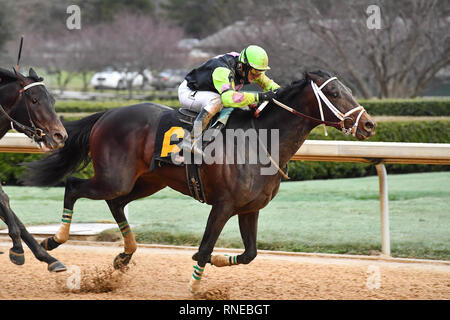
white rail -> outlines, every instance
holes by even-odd
[[[418,143],[374,142],[338,141],[306,140],[302,146],[293,157],[292,160],[321,161],[352,162],[358,162],[373,163],[376,167],[379,178],[380,198],[380,211],[381,227],[382,249],[383,254],[390,255],[389,209],[388,200],[388,192],[387,175],[384,163],[419,164],[435,164],[450,165],[450,144]],[[23,134],[15,133],[8,133],[4,138],[0,140],[0,152],[33,153],[42,153],[38,146]]]
[[[0,141],[0,152],[24,153],[42,153],[37,144],[35,143],[29,138],[23,134],[19,133],[7,133]]]
[[[381,232],[382,246],[382,253],[386,255],[391,255],[390,244],[389,217],[388,191],[387,174],[384,164],[389,163],[414,164],[435,164],[450,165],[450,144],[420,143],[376,142],[338,141],[307,140],[292,158],[292,160],[326,161],[349,162],[358,162],[373,163],[376,167],[379,179],[380,207]]]

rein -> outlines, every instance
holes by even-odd
[[[10,116],[4,109],[0,103],[0,112],[10,121],[12,129],[18,128],[24,132],[28,137],[33,138],[37,137],[42,139],[43,136],[45,136],[42,129],[37,128],[32,120],[30,113],[29,108],[27,101],[25,101],[25,105],[27,110],[28,117],[31,124],[31,127],[22,124],[17,121]],[[43,82],[35,82],[26,86],[19,90],[19,95],[14,103],[11,108],[11,111],[16,106],[21,98],[23,93],[27,90],[35,86],[41,85],[45,86]]]

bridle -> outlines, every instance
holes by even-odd
[[[29,106],[27,101],[25,101],[26,108],[31,127],[25,125],[20,123],[12,118],[4,109],[0,103],[0,112],[9,120],[11,124],[11,128],[14,129],[18,128],[29,137],[36,141],[41,140],[45,135],[42,129],[36,127],[31,117]],[[15,107],[26,92],[29,89],[36,86],[41,86],[39,85],[45,86],[44,82],[34,82],[24,87],[19,90],[19,94],[15,101],[9,110],[14,110]]]
[[[333,105],[321,90],[330,82],[337,79],[336,77],[332,77],[324,82],[320,87],[312,80],[310,81],[314,93],[318,103],[321,119],[317,119],[302,113],[284,104],[273,98],[272,101],[277,105],[299,117],[301,117],[324,125],[325,135],[327,135],[326,126],[331,126],[341,130],[344,134],[349,135],[350,133],[354,136],[356,135],[356,131],[361,117],[365,111],[364,107],[360,105],[352,109],[344,114]],[[322,105],[322,99],[326,105],[340,121],[336,122],[328,121],[324,120],[324,117]],[[272,164],[277,168],[279,173],[282,174],[285,179],[290,179],[287,174],[283,172],[276,162],[274,161],[269,152],[265,150]],[[345,128],[344,122],[347,119],[353,120],[350,115],[358,111],[359,112],[351,128]],[[264,101],[258,108],[253,115],[257,118],[262,110],[263,110],[269,101]],[[255,127],[252,118],[251,122],[254,129]],[[260,144],[263,145],[260,140]]]
[[[322,106],[322,99],[326,105],[340,121],[339,123],[341,124],[340,129],[344,134],[349,135],[350,133],[355,137],[357,127],[360,119],[362,115],[365,111],[364,107],[360,105],[352,109],[344,114],[333,105],[321,90],[323,88],[330,82],[337,79],[337,77],[332,77],[326,81],[319,87],[311,79],[311,85],[314,93],[318,102],[321,119],[324,123],[324,118]],[[352,127],[350,128],[345,128],[344,123],[345,119],[351,119],[350,115],[358,111],[360,111],[356,118]],[[325,131],[325,135],[327,135],[326,129],[324,125]]]
[[[275,99],[272,99],[275,104],[292,113],[295,115],[315,122],[324,125],[325,135],[327,135],[326,126],[331,126],[336,128],[342,132],[347,135],[351,134],[355,137],[356,132],[360,119],[364,112],[366,112],[363,106],[359,105],[356,107],[345,113],[343,113],[339,110],[333,105],[322,91],[323,88],[330,82],[337,79],[336,77],[332,77],[324,82],[320,87],[311,79],[311,85],[314,93],[317,100],[320,113],[320,119],[315,118],[302,113],[286,105]],[[324,120],[324,116],[322,104],[322,100],[330,110],[340,121],[336,122]],[[345,120],[349,119],[354,120],[349,116],[354,113],[360,111],[356,118],[353,124],[350,128],[346,128],[344,124]],[[259,113],[265,106],[261,105],[255,113],[255,117],[259,115]]]
[[[42,129],[36,127],[32,119],[30,112],[30,108],[26,99],[25,104],[29,120],[31,127],[22,124],[12,118],[4,109],[0,103],[0,112],[10,121],[11,127],[13,130],[17,127],[30,138],[37,142],[42,141],[45,134]],[[19,90],[19,94],[10,109],[12,112],[25,93],[26,96],[26,91],[31,88],[37,86],[45,86],[44,81],[38,81],[32,83],[25,86]],[[24,36],[22,34],[19,49],[17,62],[14,70],[16,74],[19,69],[19,64],[21,56],[23,45],[24,40]]]

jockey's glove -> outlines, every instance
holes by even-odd
[[[261,103],[264,101],[271,101],[272,99],[276,97],[276,91],[269,91],[265,92],[259,92],[258,95],[258,102]]]

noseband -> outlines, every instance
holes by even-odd
[[[7,113],[0,104],[0,110],[6,118],[10,121],[12,130],[16,127],[20,129],[29,137],[33,139],[37,138],[41,139],[45,134],[42,129],[36,127],[32,120],[27,100],[25,104],[27,111],[28,117],[31,124],[31,127],[22,124],[10,117],[8,113]],[[35,82],[26,86],[19,90],[19,94],[16,100],[11,107],[12,111],[16,105],[19,101],[23,95],[22,94],[27,90],[33,87],[41,85],[45,86],[44,82]]]
[[[316,98],[318,103],[321,119],[317,119],[299,112],[274,99],[273,98],[273,102],[277,105],[296,115],[318,123],[324,125],[325,135],[328,135],[325,127],[326,125],[334,127],[341,131],[347,135],[351,134],[354,136],[356,135],[356,131],[361,117],[365,111],[364,107],[360,105],[356,107],[345,113],[343,113],[339,110],[333,105],[322,91],[322,89],[330,82],[337,79],[336,77],[332,77],[326,81],[319,87],[315,82],[311,80],[311,85]],[[340,121],[338,122],[333,122],[324,120],[324,117],[322,105],[322,100],[325,104]],[[351,119],[350,115],[359,111],[359,113],[354,121],[353,126],[349,128],[345,128],[344,121],[347,119]]]

